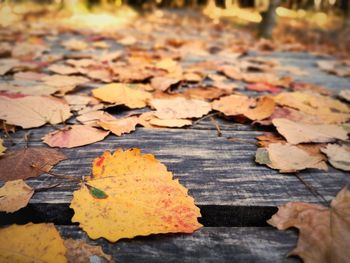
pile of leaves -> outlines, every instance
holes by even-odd
[[[276,60],[259,57],[246,56],[248,52],[267,48],[261,42],[251,46],[252,40],[246,34],[211,24],[207,19],[183,19],[170,15],[166,17],[152,16],[136,20],[133,25],[117,32],[77,32],[57,25],[26,22],[17,26],[0,28],[0,112],[1,128],[7,139],[16,130],[37,128],[47,124],[53,130],[41,139],[48,147],[71,148],[99,142],[108,136],[121,136],[134,131],[140,126],[151,129],[189,127],[204,118],[217,115],[229,121],[267,127],[271,132],[257,138],[259,146],[255,161],[286,174],[310,168],[328,170],[327,162],[337,169],[350,171],[350,148],[348,138],[350,113],[348,89],[336,94],[322,86],[295,81],[292,76],[308,74],[304,69],[282,65]],[[26,184],[23,180],[45,173],[80,183],[80,189],[74,192],[71,206],[75,213],[72,219],[93,239],[103,237],[112,242],[125,238],[156,233],[191,233],[201,227],[197,220],[201,213],[186,190],[152,154],[141,155],[139,149],[119,150],[113,153],[107,152],[93,162],[92,175],[72,178],[51,173],[50,168],[67,157],[55,149],[44,147],[17,149],[7,149],[0,140],[0,180],[7,182],[0,190],[0,210],[10,213],[26,206],[36,190]],[[11,241],[1,242],[0,248],[9,252],[2,257],[10,261],[27,255],[42,260],[53,255],[63,262],[71,257],[65,248],[79,247],[86,256],[98,255],[107,259],[111,258],[79,241],[63,241],[53,225],[30,225],[12,226],[0,230],[2,239]],[[349,60],[335,61],[318,62],[320,69],[342,77],[349,77],[350,65]],[[49,242],[53,243],[47,251],[39,251],[35,244]],[[280,225],[273,219],[270,223],[284,229],[295,224]],[[11,247],[20,247],[18,255],[11,252]],[[44,231],[52,234],[45,236],[39,234]],[[220,33],[220,41],[207,41],[216,39]],[[345,189],[339,196],[348,195]],[[191,26],[182,26],[190,21]],[[169,36],[168,31],[177,33]],[[348,196],[344,202],[349,205]],[[24,237],[14,239],[18,234]],[[59,37],[65,32],[66,38]],[[112,109],[119,114],[111,114]]]

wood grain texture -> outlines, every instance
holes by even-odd
[[[58,164],[52,171],[60,174],[81,176],[90,174],[92,160],[107,150],[113,151],[119,147],[126,148],[138,147],[145,153],[152,153],[172,171],[176,178],[179,178],[181,183],[186,186],[199,205],[258,206],[275,206],[290,201],[322,202],[320,198],[315,197],[294,175],[283,175],[264,166],[257,165],[254,160],[256,148],[254,137],[261,133],[255,131],[229,130],[223,130],[223,137],[217,137],[216,130],[174,129],[149,129],[139,128],[136,132],[120,137],[110,135],[104,141],[81,147],[61,150],[67,155],[68,159]],[[319,191],[326,199],[331,200],[342,187],[350,183],[350,175],[331,168],[328,172],[323,172],[311,170],[305,171],[299,174],[307,183]],[[43,175],[37,178],[31,179],[27,182],[34,187],[42,187],[60,182],[62,184],[55,188],[35,194],[30,203],[69,203],[72,196],[72,191],[78,188],[77,183],[54,178],[47,175]],[[47,127],[34,130],[30,138],[29,147],[42,146],[40,138],[53,128]],[[24,132],[17,132],[14,136],[14,140],[19,142],[15,147],[23,147],[24,143],[20,142]],[[228,141],[225,137],[235,137],[242,141],[234,142]]]
[[[287,258],[288,252],[292,250],[296,242],[297,237],[294,231],[281,232],[268,227],[263,227],[249,228],[245,227],[237,228],[203,228],[190,235],[183,234],[163,235],[154,235],[146,237],[138,237],[132,240],[122,240],[114,244],[110,243],[102,238],[92,242],[77,226],[59,226],[58,228],[64,238],[84,239],[90,244],[95,244],[102,245],[104,251],[112,255],[115,260],[119,263],[128,262],[128,263],[137,262],[159,263],[164,262],[200,262],[202,263],[217,262],[283,262],[287,263],[302,262],[297,258]]]

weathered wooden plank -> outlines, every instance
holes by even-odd
[[[283,175],[264,166],[257,165],[254,161],[256,146],[248,142],[253,142],[258,132],[252,132],[231,130],[223,131],[223,137],[217,137],[216,132],[212,130],[171,129],[146,129],[140,128],[134,133],[120,137],[110,136],[101,142],[82,147],[62,150],[69,159],[60,163],[53,171],[61,174],[81,176],[90,174],[92,160],[106,150],[114,150],[119,147],[126,148],[138,147],[145,153],[152,153],[168,167],[181,182],[189,189],[191,194],[199,205],[255,206],[275,206],[290,201],[300,200],[310,202],[322,202],[316,197],[293,175]],[[341,188],[350,182],[349,174],[330,168],[329,172],[305,171],[299,174],[307,183],[316,189],[328,200],[332,199]],[[38,178],[29,179],[29,183],[35,187],[41,187],[55,183],[62,182],[59,186],[53,189],[37,193],[30,203],[70,203],[72,191],[79,186],[75,183],[70,182],[44,175]],[[36,129],[30,139],[29,146],[42,146],[40,139],[50,128]],[[239,138],[240,142],[231,142],[225,139],[229,136]],[[14,135],[15,140],[23,137],[23,132],[19,132]],[[23,147],[23,143],[19,143],[16,147]]]
[[[297,237],[295,231],[290,231],[282,232],[270,227],[260,227],[250,228],[246,227],[238,228],[228,228],[224,227],[216,228],[203,228],[192,234],[154,235],[147,237],[140,237],[130,240],[121,240],[114,244],[102,239],[92,241],[76,226],[58,226],[58,228],[64,238],[84,239],[91,244],[97,244],[102,246],[105,252],[111,254],[116,261],[120,263],[127,262],[147,262],[151,263],[162,262],[223,262],[291,262],[301,262],[298,258],[292,257],[287,258],[287,253],[292,250],[296,243]]]

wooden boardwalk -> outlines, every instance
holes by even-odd
[[[88,243],[102,245],[106,253],[112,254],[117,262],[295,262],[299,262],[298,258],[286,258],[287,253],[296,245],[297,232],[292,230],[281,232],[267,225],[266,221],[277,211],[277,206],[290,201],[299,201],[322,203],[322,199],[311,192],[310,187],[316,189],[326,200],[331,200],[342,187],[350,184],[350,174],[330,168],[328,172],[308,170],[298,173],[299,178],[292,174],[281,174],[273,170],[255,163],[255,137],[265,131],[260,127],[235,123],[214,116],[222,131],[222,136],[218,137],[216,128],[209,119],[205,119],[186,129],[154,129],[138,128],[135,132],[119,137],[110,135],[103,141],[82,147],[61,150],[67,155],[68,159],[58,164],[52,171],[60,174],[81,176],[90,174],[92,160],[107,150],[113,151],[118,148],[140,148],[143,153],[152,153],[173,172],[174,176],[187,188],[202,211],[200,222],[205,226],[193,234],[153,235],[149,237],[140,237],[130,240],[122,240],[114,244],[102,239],[91,241],[84,232],[71,222],[73,211],[69,207],[73,191],[78,188],[77,182],[63,181],[46,174],[27,181],[33,187],[40,187],[60,183],[56,188],[36,193],[30,202],[29,206],[13,214],[0,213],[0,224],[5,225],[14,223],[37,222],[54,222],[65,239],[69,237],[86,239]],[[303,53],[273,53],[267,56],[280,60],[281,64],[295,66],[308,71],[309,75],[295,78],[301,81],[310,83],[321,84],[336,91],[350,87],[349,79],[332,76],[320,71],[315,65],[316,57]],[[44,146],[40,139],[53,128],[48,126],[32,130],[29,141],[29,147]],[[25,131],[18,131],[12,136],[16,144],[12,149],[24,147],[25,143],[23,139]],[[238,139],[231,142],[228,137]]]

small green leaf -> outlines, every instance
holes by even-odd
[[[271,160],[270,162],[268,151],[264,148],[258,148],[256,153],[255,160],[257,163],[262,164],[271,164]]]
[[[91,195],[95,198],[100,199],[104,199],[108,197],[108,195],[102,190],[95,187],[91,186],[87,184],[86,185]]]

